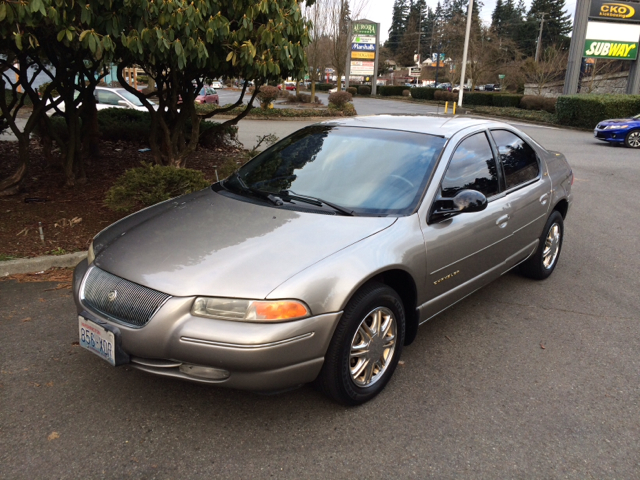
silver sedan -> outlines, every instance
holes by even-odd
[[[150,373],[209,384],[260,391],[279,391],[313,381],[332,398],[347,405],[362,404],[377,395],[391,379],[404,347],[415,339],[418,326],[516,266],[529,278],[545,280],[557,266],[562,245],[565,218],[571,204],[573,174],[563,154],[548,151],[518,129],[503,123],[462,118],[377,116],[321,123],[302,129],[263,152],[226,179],[206,189],[150,207],[115,223],[95,237],[86,260],[75,270],[74,289],[81,345],[115,366],[126,364]]]

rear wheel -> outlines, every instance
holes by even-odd
[[[526,276],[533,279],[540,280],[548,278],[554,270],[557,264],[561,249],[564,231],[562,215],[558,211],[554,211],[548,219],[539,242],[538,248],[534,254],[520,266],[520,271]]]
[[[323,392],[338,402],[348,405],[358,405],[366,402],[382,391],[392,376],[400,357],[405,335],[405,316],[402,301],[394,290],[381,283],[373,283],[366,286],[357,293],[348,304],[337,327],[326,355],[324,365],[316,382]]]
[[[629,147],[630,148],[640,148],[640,130],[635,130],[628,133],[625,139],[625,146]]]

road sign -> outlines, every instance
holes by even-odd
[[[419,67],[410,67],[409,72],[409,76],[417,78],[419,78],[421,74],[421,68]]]
[[[499,74],[498,76],[501,80],[505,78],[505,75],[503,74]]]

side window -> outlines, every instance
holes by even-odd
[[[506,188],[509,189],[537,178],[539,174],[539,167],[536,154],[532,147],[519,137],[511,132],[503,130],[493,130],[491,133],[497,145],[505,175]]]
[[[457,148],[449,165],[442,182],[442,196],[446,198],[454,197],[460,190],[469,189],[480,191],[487,197],[491,197],[499,192],[499,185],[495,160],[488,140],[485,133],[479,133],[466,138]]]
[[[118,101],[122,99],[115,93],[103,90],[97,90],[97,97],[98,103],[102,104],[113,105],[118,105]]]

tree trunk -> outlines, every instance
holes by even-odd
[[[86,157],[90,162],[92,158],[96,158],[100,156],[99,143],[99,138],[98,115],[95,98],[92,91],[90,95],[85,95],[82,107],[82,131],[83,151]]]
[[[14,195],[18,193],[23,180],[25,178],[29,163],[29,135],[21,135],[18,137],[19,151],[19,156],[20,164],[14,173],[10,176],[0,181],[0,197]]]

